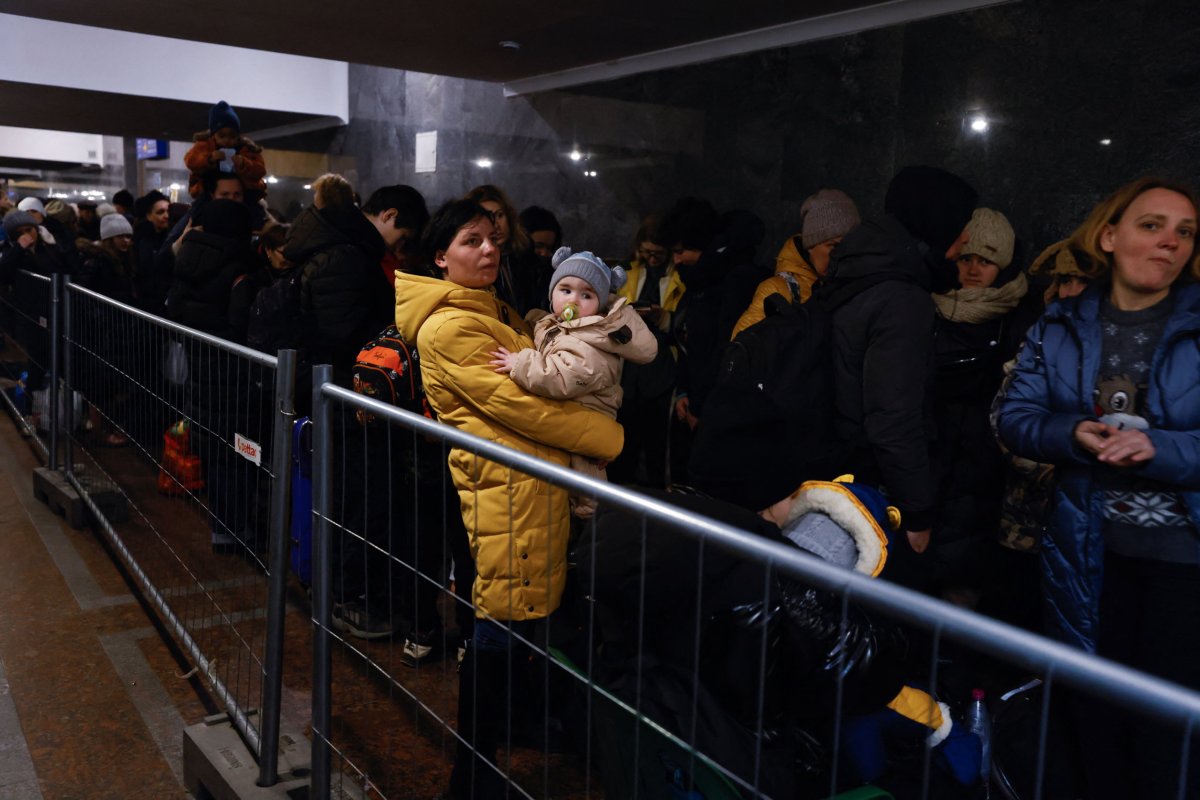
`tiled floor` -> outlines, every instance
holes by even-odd
[[[73,530],[31,495],[31,472],[38,462],[7,416],[0,416],[0,798],[186,798],[181,771],[182,728],[219,709],[207,687],[189,673],[191,662],[168,645],[136,599],[101,532]],[[214,666],[214,671],[247,708],[261,704],[260,663],[265,626],[266,580],[255,565],[239,557],[212,555],[205,516],[194,502],[161,496],[154,487],[155,470],[133,447],[95,451],[99,464],[80,456],[86,470],[116,475],[137,506],[129,521],[116,526],[124,543]],[[334,770],[375,797],[432,798],[445,788],[452,758],[457,676],[453,657],[418,670],[400,664],[401,638],[365,642],[339,639],[334,642],[333,730]],[[282,731],[309,736],[312,628],[303,589],[291,578],[286,629]],[[531,797],[581,798],[590,795],[580,757],[514,749],[508,768]],[[597,780],[591,780],[590,797],[601,797]]]
[[[90,531],[74,531],[32,496],[31,475],[36,461],[7,418],[0,421],[0,741],[4,742],[0,794],[4,798],[98,798],[184,797],[180,763],[181,729],[205,716],[205,709],[193,690],[178,691],[180,669],[98,540]]]

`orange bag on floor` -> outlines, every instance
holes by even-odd
[[[157,486],[161,493],[174,496],[204,489],[200,458],[190,453],[190,436],[187,420],[181,420],[169,428],[164,434],[163,439],[164,446]]]

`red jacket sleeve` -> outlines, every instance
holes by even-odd
[[[209,158],[216,148],[211,138],[196,141],[184,156],[184,163],[193,175],[201,175],[209,169],[210,165]]]
[[[264,178],[266,174],[265,161],[260,150],[248,147],[241,147],[236,154],[242,157],[242,166],[235,170],[247,188],[264,188]]]

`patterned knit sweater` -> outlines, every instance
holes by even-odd
[[[1104,491],[1104,539],[1107,550],[1120,555],[1189,564],[1200,564],[1200,541],[1179,495],[1168,485],[1140,478],[1124,470],[1108,470],[1102,480]],[[1136,311],[1121,311],[1105,299],[1101,307],[1102,333],[1102,360],[1095,398],[1097,413],[1103,421],[1122,428],[1148,429],[1149,423],[1141,414],[1154,352],[1161,339],[1173,305],[1172,297],[1151,307]]]

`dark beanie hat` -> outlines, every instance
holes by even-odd
[[[128,208],[132,206],[134,202],[134,199],[130,191],[126,189],[122,189],[113,195],[112,202],[115,205],[120,205]]]
[[[168,197],[158,190],[152,190],[133,202],[132,212],[135,220],[139,219],[147,215],[156,203],[160,201],[169,201]]]
[[[221,199],[210,201],[202,205],[195,221],[208,233],[248,243],[252,232],[252,222],[250,210],[245,204],[234,200]]]
[[[893,216],[915,237],[930,246],[930,256],[940,258],[961,234],[963,229],[970,220],[978,199],[977,192],[961,178],[942,169],[926,166],[906,166],[890,182],[885,198],[884,211]]]
[[[671,245],[680,244],[686,249],[706,250],[718,231],[719,217],[713,206],[706,200],[693,197],[686,197],[678,200],[663,220],[662,229],[665,240]]]
[[[222,128],[231,128],[236,132],[240,132],[240,121],[235,111],[226,101],[222,100],[210,108],[208,120],[210,133],[214,133]]]

